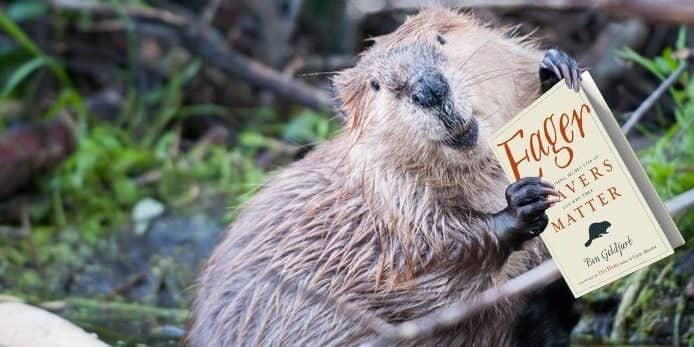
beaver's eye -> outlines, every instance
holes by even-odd
[[[442,45],[443,45],[447,42],[446,41],[439,33],[436,38],[438,42]]]
[[[380,84],[375,80],[371,80],[370,83],[371,88],[375,91],[381,90],[380,89]]]

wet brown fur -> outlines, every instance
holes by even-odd
[[[336,311],[334,305],[310,300],[296,288],[306,288],[391,322],[399,322],[415,318],[499,284],[535,266],[547,256],[538,239],[527,241],[520,250],[512,252],[498,241],[489,224],[489,215],[505,208],[504,190],[508,183],[486,145],[488,135],[539,96],[538,64],[542,55],[526,38],[515,37],[506,30],[487,28],[471,16],[440,8],[427,8],[405,22],[396,32],[375,39],[374,46],[363,54],[357,66],[340,73],[335,80],[346,121],[344,132],[274,176],[244,207],[200,275],[185,342],[191,346],[234,346],[257,345],[331,346],[356,345],[375,333]],[[385,73],[398,73],[398,48],[435,41],[438,32],[448,40],[442,50],[447,59],[444,75],[458,81],[452,84],[468,109],[480,122],[480,139],[473,150],[460,152],[431,141],[419,140],[425,136],[422,129],[411,126],[399,116],[397,99],[380,97],[368,84]],[[503,346],[512,344],[512,324],[519,302],[506,301],[453,329],[415,345]]]

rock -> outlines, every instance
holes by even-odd
[[[64,319],[56,315],[36,307],[16,302],[0,303],[0,346],[9,347],[43,346],[50,347],[107,347],[108,345],[98,339],[94,334],[90,334]]]
[[[185,290],[192,284],[195,275],[215,245],[223,226],[217,219],[204,214],[196,214],[191,216],[163,216],[152,221],[148,231],[141,235],[125,231],[116,234],[96,250],[94,259],[90,259],[87,266],[75,276],[70,286],[68,295],[86,297],[98,297],[118,295],[130,301],[159,307],[181,307],[186,305],[190,291]]]
[[[74,150],[76,146],[76,126],[73,120],[67,115],[63,115],[48,123],[42,124],[30,124],[12,129],[0,136],[0,187],[0,199],[5,200],[29,183],[38,175],[46,172],[51,168],[56,166],[68,157]]]
[[[146,198],[139,201],[134,207],[132,213],[132,217],[134,225],[134,230],[136,234],[140,235],[147,231],[152,220],[160,216],[164,213],[165,207],[161,202],[151,198]]]

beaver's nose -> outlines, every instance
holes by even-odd
[[[444,76],[440,73],[436,72],[422,75],[415,81],[412,87],[411,98],[412,102],[420,106],[428,108],[441,105],[447,96],[449,89],[448,84]]]

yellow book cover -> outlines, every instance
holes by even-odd
[[[560,193],[560,201],[547,210],[549,224],[541,236],[574,296],[578,297],[657,261],[673,253],[673,248],[685,243],[674,223],[661,202],[589,74],[584,71],[579,92],[571,90],[563,83],[558,83],[491,137],[490,145],[504,170],[512,181],[531,176],[541,176],[553,183]]]

